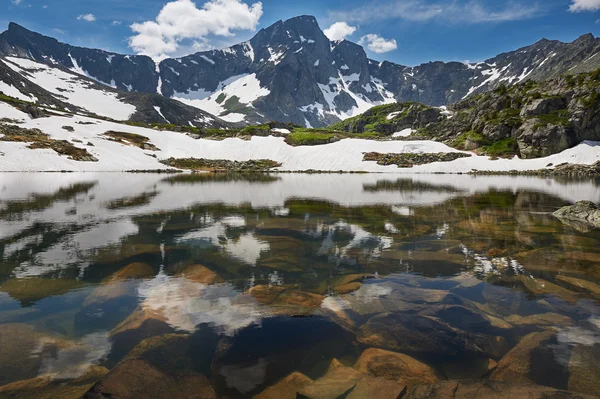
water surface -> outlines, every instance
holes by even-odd
[[[599,201],[600,185],[594,180],[558,180],[518,177],[459,176],[321,175],[280,174],[251,176],[118,174],[42,174],[13,173],[0,175],[0,386],[10,384],[11,397],[30,397],[35,380],[61,388],[61,397],[76,397],[125,359],[141,359],[172,376],[202,375],[219,397],[253,397],[295,371],[314,379],[323,376],[334,358],[351,367],[368,348],[375,347],[408,355],[433,369],[437,379],[501,379],[594,394],[600,371],[600,231],[580,231],[557,220],[550,213],[577,200]],[[508,351],[527,354],[511,361],[520,372],[506,369]],[[17,389],[13,383],[26,381]]]

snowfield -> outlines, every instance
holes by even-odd
[[[77,75],[65,72],[59,69],[27,59],[14,57],[6,57],[6,65],[32,82],[61,98],[65,98],[67,102],[78,106],[98,115],[108,117],[117,120],[127,120],[136,110],[136,106],[119,101],[116,93],[102,90],[83,79],[78,79]],[[73,70],[79,72],[85,75],[84,71]]]
[[[75,161],[59,155],[50,149],[27,149],[27,143],[5,142],[0,141],[0,171],[114,171],[164,169],[169,168],[160,163],[160,159],[188,157],[244,161],[255,159],[269,159],[282,163],[282,171],[300,171],[309,169],[327,171],[352,171],[398,173],[465,173],[474,170],[506,171],[513,170],[530,170],[546,168],[549,164],[557,165],[565,162],[583,164],[592,164],[600,160],[600,142],[585,142],[575,147],[549,157],[529,160],[513,159],[500,159],[492,161],[489,157],[479,156],[458,159],[451,162],[439,162],[402,169],[395,166],[381,166],[373,162],[363,162],[363,152],[398,153],[425,153],[460,152],[441,143],[430,141],[377,141],[358,139],[346,139],[326,145],[293,147],[285,143],[283,137],[253,137],[248,141],[232,138],[220,141],[205,139],[192,139],[187,134],[136,127],[79,116],[55,116],[33,120],[24,113],[4,103],[0,103],[0,117],[25,121],[19,126],[29,128],[38,128],[55,139],[71,141],[77,147],[86,148],[99,162],[85,162]],[[110,130],[134,133],[147,137],[161,151],[150,151],[108,140],[101,135]],[[75,132],[68,132],[62,126],[72,126]]]

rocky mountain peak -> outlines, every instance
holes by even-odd
[[[157,67],[149,57],[114,54],[109,52],[72,46],[30,31],[12,22],[8,30],[0,35],[0,56],[16,56],[55,66],[60,66],[118,90],[160,94],[183,102],[235,123],[259,123],[274,120],[318,127],[333,123],[360,113],[374,105],[397,101],[415,101],[434,106],[447,105],[501,85],[512,85],[527,80],[539,80],[562,74],[592,71],[600,66],[600,40],[588,33],[571,43],[543,39],[532,45],[508,52],[479,63],[445,62],[430,62],[411,67],[384,61],[370,60],[361,45],[346,40],[330,42],[313,16],[301,15],[263,28],[250,40],[227,48],[195,53],[185,57],[164,59]]]

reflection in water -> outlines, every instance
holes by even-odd
[[[526,177],[418,175],[399,179],[378,175],[306,175],[294,174],[247,176],[205,175],[119,175],[105,174],[20,174],[3,174],[0,201],[0,378],[0,395],[36,397],[36,390],[73,389],[70,395],[79,397],[100,379],[102,394],[116,396],[127,384],[118,366],[143,367],[135,376],[155,375],[148,383],[186,389],[189,380],[220,397],[252,397],[267,389],[275,397],[285,391],[309,396],[311,389],[353,388],[370,398],[368,390],[388,374],[411,384],[458,378],[521,382],[596,395],[600,378],[600,231],[583,232],[562,224],[550,214],[559,207],[578,200],[600,199],[600,186],[594,181],[561,181]],[[374,355],[373,348],[403,353],[402,366]],[[359,386],[367,374],[378,379]]]
[[[186,279],[173,277],[161,273],[153,279],[142,283],[138,289],[141,307],[160,313],[167,323],[178,330],[193,332],[198,325],[209,324],[225,335],[232,335],[238,330],[253,324],[259,323],[262,313],[258,307],[255,299],[250,296],[243,296],[229,284],[223,284],[207,285],[193,282]]]

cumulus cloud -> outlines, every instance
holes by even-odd
[[[397,43],[395,39],[386,39],[376,34],[368,34],[360,38],[359,43],[360,45],[365,46],[371,51],[379,54],[389,52],[397,49]]]
[[[118,20],[114,20],[113,22],[112,20],[112,25],[121,25],[122,23],[122,22]]]
[[[96,18],[94,15],[94,14],[89,13],[87,14],[78,15],[77,20],[83,20],[88,22],[92,22],[96,20]]]
[[[348,10],[330,12],[330,18],[354,22],[370,22],[391,19],[401,19],[409,21],[426,21],[435,20],[448,23],[472,24],[530,19],[542,15],[541,10],[537,4],[523,4],[516,1],[498,2],[494,5],[485,4],[482,0],[469,0],[441,1],[426,3],[419,0],[390,0],[373,3]],[[584,2],[598,2],[598,0],[572,0]]]
[[[569,11],[573,12],[594,11],[600,10],[600,0],[572,0],[572,3],[569,8]]]
[[[332,41],[343,40],[348,36],[353,34],[357,28],[346,23],[347,22],[337,22],[333,24],[328,28],[323,31],[326,36]]]
[[[139,54],[143,54],[156,58],[160,58],[177,51],[182,40],[190,39],[200,43],[205,43],[207,35],[226,36],[233,36],[233,30],[255,30],[263,13],[261,1],[250,5],[246,4],[239,0],[210,0],[198,8],[192,0],[177,0],[165,4],[155,20],[132,24],[131,28],[136,34],[129,39],[129,46]]]

